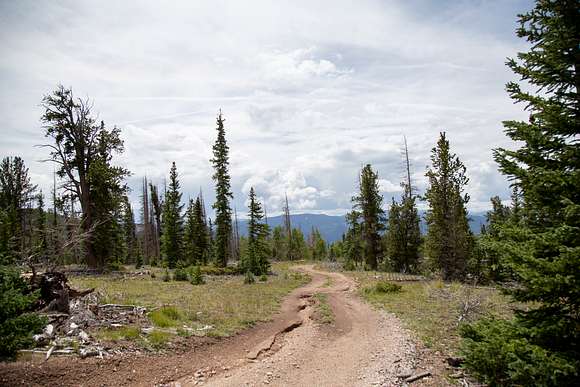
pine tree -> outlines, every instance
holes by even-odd
[[[269,259],[270,251],[267,240],[267,236],[269,232],[268,226],[262,222],[264,218],[264,213],[261,205],[257,198],[252,186],[249,193],[248,232],[248,244],[246,253],[240,263],[243,271],[252,273],[257,276],[267,274],[270,267]]]
[[[382,196],[380,193],[377,173],[373,171],[371,165],[367,164],[362,170],[360,175],[359,194],[352,198],[354,208],[360,211],[361,219],[361,233],[363,245],[363,252],[366,268],[372,270],[377,270],[382,253],[381,240],[381,233],[385,226],[385,213],[382,207]]]
[[[500,237],[506,244],[504,263],[511,270],[518,285],[505,290],[519,302],[531,302],[526,310],[520,310],[512,322],[487,321],[465,330],[468,366],[491,383],[556,386],[577,385],[580,372],[580,191],[580,95],[580,25],[578,17],[580,9],[578,0],[562,0],[558,1],[538,0],[531,11],[519,17],[517,35],[530,43],[530,51],[517,54],[517,59],[509,59],[507,64],[525,83],[524,87],[514,82],[507,83],[507,92],[515,102],[523,103],[529,114],[529,121],[504,121],[505,133],[518,144],[514,149],[496,149],[493,154],[502,171],[521,191],[523,198],[519,223],[500,228]]]
[[[173,162],[170,172],[169,188],[165,196],[162,224],[163,229],[162,238],[162,246],[164,258],[169,268],[175,268],[177,264],[182,258],[182,208],[181,199],[182,195],[179,190],[180,186],[177,170],[175,162]]]
[[[431,160],[433,165],[426,174],[429,180],[429,187],[425,195],[430,207],[426,216],[428,231],[426,243],[429,257],[442,273],[444,280],[459,280],[464,279],[473,244],[473,238],[468,224],[467,211],[465,206],[469,200],[469,196],[463,192],[468,181],[465,167],[458,157],[450,151],[450,145],[445,133],[441,133],[436,146],[432,150]]]
[[[313,228],[313,229],[309,238],[311,241],[310,247],[311,251],[310,255],[313,260],[322,260],[326,259],[327,255],[327,245],[320,232],[317,228]]]
[[[287,258],[286,249],[286,234],[281,226],[277,226],[273,228],[272,233],[271,244],[272,258],[279,261],[283,260]]]
[[[213,206],[215,213],[215,224],[216,228],[214,244],[214,252],[217,267],[226,267],[230,256],[230,239],[232,231],[232,212],[229,201],[234,198],[231,189],[231,184],[228,170],[229,164],[229,149],[225,137],[224,120],[220,111],[217,118],[217,136],[215,144],[213,146],[213,157],[210,161],[212,162],[214,169],[213,179],[216,184],[216,200]]]
[[[4,212],[3,221],[3,235],[0,244],[0,254],[3,254],[5,262],[13,262],[20,258],[23,251],[26,247],[24,236],[25,214],[26,207],[33,196],[36,186],[31,183],[27,168],[22,158],[18,157],[11,158],[6,156],[0,164],[0,209]]]
[[[47,249],[48,245],[47,240],[47,231],[46,227],[47,223],[47,219],[46,212],[44,208],[44,196],[41,189],[37,197],[37,204],[36,225],[35,230],[36,238],[35,236],[36,243],[35,250],[38,252],[42,260],[45,260],[48,254]]]
[[[407,144],[405,137],[406,182],[401,184],[403,188],[403,194],[400,205],[393,200],[389,211],[388,224],[386,236],[386,247],[392,267],[395,271],[407,273],[412,273],[418,271],[419,257],[419,251],[421,243],[420,220],[417,208],[415,202],[416,198],[413,192],[411,181],[410,165]]]
[[[363,252],[362,234],[361,213],[355,209],[354,209],[346,215],[346,221],[348,225],[348,229],[344,237],[344,241],[343,252],[345,261],[344,266],[346,270],[354,270],[356,266],[362,262]]]
[[[80,225],[84,233],[88,235],[84,240],[83,252],[84,260],[89,267],[102,269],[114,253],[113,241],[117,236],[113,222],[122,204],[122,198],[126,191],[124,180],[129,174],[128,170],[111,164],[114,153],[122,153],[124,149],[119,128],[106,129],[103,120],[99,123],[92,117],[91,108],[92,104],[86,100],[75,99],[72,90],[59,86],[53,93],[45,96],[42,102],[44,113],[41,119],[45,126],[45,137],[51,138],[54,142],[44,145],[51,150],[51,160],[58,165],[57,175],[64,180],[62,186],[72,200],[78,200],[82,213]]]
[[[186,222],[184,232],[184,254],[187,262],[191,265],[201,265],[206,263],[205,260],[207,253],[208,246],[207,245],[208,240],[204,222],[200,198],[198,197],[196,200],[190,199],[187,211],[186,212]]]
[[[126,248],[125,263],[132,263],[136,262],[138,254],[137,247],[136,229],[133,211],[131,205],[127,196],[125,196],[124,201],[123,222],[122,220],[123,227],[124,241]]]

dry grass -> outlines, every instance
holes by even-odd
[[[281,299],[293,289],[307,282],[308,278],[304,275],[290,270],[290,264],[286,263],[273,264],[274,275],[266,282],[261,282],[250,285],[243,285],[243,276],[205,276],[206,284],[194,286],[187,282],[163,282],[161,272],[157,268],[155,278],[148,275],[140,276],[88,276],[72,277],[70,281],[72,286],[78,288],[95,288],[102,297],[102,302],[109,303],[141,305],[154,310],[149,316],[154,325],[163,328],[185,326],[203,334],[218,336],[229,335],[258,322],[270,319],[273,314],[278,311]],[[155,337],[149,339],[161,343],[168,338],[164,337]]]
[[[317,299],[317,319],[320,323],[325,324],[331,324],[335,322],[335,318],[329,303],[328,302],[328,298],[327,294],[323,293],[318,293],[313,296]]]
[[[457,350],[459,341],[458,328],[461,321],[472,321],[487,315],[494,315],[501,318],[507,318],[512,315],[514,305],[510,303],[508,298],[495,289],[470,286],[458,283],[444,283],[440,281],[426,281],[398,282],[402,287],[401,292],[391,293],[382,293],[363,290],[374,287],[379,281],[396,277],[387,273],[377,273],[349,272],[348,274],[354,277],[360,285],[360,295],[374,305],[382,308],[397,315],[409,329],[415,332],[426,345],[444,353],[452,354]]]

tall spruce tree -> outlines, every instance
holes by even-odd
[[[377,270],[379,261],[381,260],[382,249],[381,242],[381,233],[385,228],[385,213],[382,207],[383,196],[380,193],[378,177],[378,173],[374,172],[370,164],[367,164],[362,170],[360,175],[359,192],[352,200],[355,208],[360,212],[361,220],[361,234],[363,245],[363,254],[366,268],[372,270]]]
[[[429,180],[429,186],[426,192],[425,197],[429,204],[429,209],[426,215],[428,230],[426,244],[429,258],[436,267],[441,270],[444,280],[463,280],[467,267],[467,263],[473,247],[473,238],[469,228],[466,205],[470,197],[463,192],[469,180],[466,174],[466,168],[456,155],[451,152],[449,142],[444,132],[441,132],[436,146],[432,150],[431,160],[433,164],[426,174]]]
[[[0,164],[0,208],[3,212],[3,234],[0,244],[5,262],[13,262],[19,258],[24,249],[31,246],[26,246],[24,235],[25,218],[26,206],[31,200],[37,187],[31,183],[27,168],[23,159],[17,156],[13,158],[5,157]]]
[[[521,191],[523,198],[520,222],[500,228],[500,238],[506,242],[504,262],[512,272],[518,285],[505,290],[516,300],[522,302],[534,302],[525,310],[520,310],[512,322],[486,321],[465,330],[467,353],[467,365],[492,384],[563,386],[578,385],[580,373],[580,106],[580,25],[579,21],[580,7],[577,0],[538,0],[531,11],[519,16],[518,36],[527,40],[530,45],[529,52],[518,53],[517,59],[509,59],[507,64],[525,84],[507,83],[507,92],[515,102],[523,103],[529,114],[529,121],[504,121],[505,133],[518,144],[512,149],[495,149],[494,156],[502,171]]]
[[[215,144],[213,146],[213,157],[210,161],[212,162],[214,169],[213,179],[215,183],[216,200],[212,207],[215,211],[215,227],[214,250],[216,265],[219,267],[226,267],[230,256],[230,241],[232,230],[232,211],[230,205],[230,200],[234,198],[231,189],[231,181],[228,169],[229,165],[229,148],[226,141],[224,123],[221,110],[217,118],[217,136]]]
[[[270,267],[269,258],[271,252],[269,246],[267,239],[269,232],[269,227],[263,222],[264,216],[264,212],[261,204],[257,198],[253,187],[251,187],[249,195],[248,230],[248,243],[246,252],[240,263],[242,270],[257,275],[267,274]]]
[[[166,193],[165,198],[162,223],[163,230],[162,237],[162,246],[164,258],[169,268],[174,268],[182,258],[182,236],[183,232],[182,227],[183,223],[182,218],[182,212],[183,204],[181,204],[181,199],[182,195],[180,191],[180,185],[176,165],[173,161],[170,172],[169,187]]]
[[[409,273],[417,272],[419,261],[419,253],[421,242],[420,223],[420,219],[415,201],[416,197],[411,182],[411,178],[410,165],[406,137],[405,139],[406,181],[402,183],[403,191],[402,199],[400,204],[393,200],[389,211],[388,222],[386,237],[386,248],[392,267],[395,271]]]
[[[125,263],[134,263],[136,260],[138,252],[137,249],[137,245],[136,228],[133,211],[131,205],[127,196],[124,197],[123,226],[123,230],[124,242],[126,250],[125,255]]]
[[[203,218],[203,213],[199,196],[196,200],[190,199],[186,215],[186,221],[184,233],[184,253],[187,263],[194,265],[199,265],[206,264],[208,237]]]
[[[36,222],[34,233],[35,231],[35,249],[37,252],[41,261],[45,261],[48,256],[47,227],[47,217],[46,212],[44,206],[44,196],[41,189],[37,196],[37,205]]]

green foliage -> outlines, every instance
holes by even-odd
[[[186,261],[190,264],[196,265],[207,264],[206,259],[208,255],[208,237],[200,198],[198,197],[194,202],[191,198],[186,213],[186,221],[184,233],[184,253]]]
[[[471,370],[476,375],[492,386],[500,385],[571,386],[577,381],[580,362],[577,358],[571,358],[557,352],[552,352],[541,346],[534,344],[533,329],[527,329],[512,321],[485,319],[470,325],[462,325],[460,332],[464,338],[462,351],[466,357],[465,366]]]
[[[231,181],[228,169],[229,165],[229,148],[227,144],[225,136],[224,121],[220,110],[217,120],[217,136],[215,144],[213,146],[213,157],[210,161],[212,162],[214,169],[213,179],[216,184],[215,190],[216,194],[216,201],[212,206],[215,211],[215,222],[216,230],[214,244],[214,250],[216,265],[220,267],[227,267],[230,251],[229,246],[232,227],[232,209],[231,211],[229,200],[234,198],[231,189]]]
[[[244,280],[244,284],[251,284],[255,283],[255,276],[251,273],[253,272],[248,271],[245,273]]]
[[[172,306],[165,306],[149,313],[149,317],[153,324],[158,327],[164,328],[177,326],[182,318],[182,314],[176,307]]]
[[[328,254],[327,249],[327,245],[325,241],[317,228],[313,228],[309,237],[310,256],[312,260],[318,261],[326,259]]]
[[[380,294],[394,293],[398,293],[402,290],[402,286],[400,285],[385,281],[379,281],[374,284],[374,286],[366,288],[363,291],[366,293],[370,293],[372,292]]]
[[[167,282],[171,281],[171,275],[168,269],[166,268],[164,272],[163,279],[162,277],[163,282]]]
[[[262,222],[264,215],[261,204],[257,199],[253,187],[252,187],[249,194],[248,231],[248,244],[246,252],[240,261],[240,266],[241,270],[249,272],[257,276],[267,273],[270,267],[269,259],[270,251],[267,239],[269,232],[268,226]]]
[[[169,187],[165,197],[162,222],[162,252],[169,268],[174,268],[179,260],[182,258],[182,218],[181,213],[183,206],[181,203],[182,194],[179,190],[180,186],[175,162],[173,162],[170,172]]]
[[[176,281],[188,281],[188,270],[182,267],[177,267],[174,271],[173,276],[173,280]]]
[[[194,266],[191,268],[190,275],[190,283],[193,285],[200,285],[205,283],[205,282],[200,266]]]
[[[79,201],[82,212],[81,223],[83,232],[91,234],[89,238],[84,238],[85,261],[89,267],[101,269],[106,266],[109,260],[117,257],[121,232],[119,225],[119,214],[122,201],[127,189],[123,181],[129,174],[127,170],[112,164],[113,155],[125,151],[119,128],[106,129],[104,122],[98,122],[91,115],[91,104],[88,100],[75,99],[72,90],[59,86],[56,90],[44,97],[42,101],[44,113],[41,119],[46,130],[44,136],[52,139],[54,143],[45,145],[51,150],[50,157],[58,165],[57,174],[63,181],[62,187],[70,194],[70,198]]]
[[[504,290],[518,302],[533,302],[531,309],[519,312],[510,323],[488,322],[466,328],[466,360],[469,367],[488,380],[509,384],[560,385],[577,385],[580,367],[580,251],[580,152],[578,140],[580,129],[578,109],[579,94],[578,71],[580,25],[578,21],[578,2],[574,0],[551,1],[538,0],[531,11],[519,17],[518,36],[527,39],[530,48],[528,52],[518,53],[517,59],[509,59],[507,64],[524,83],[524,88],[515,82],[508,83],[506,87],[508,93],[515,102],[523,103],[529,115],[529,121],[504,121],[505,132],[517,145],[508,149],[495,149],[494,157],[501,169],[521,191],[523,198],[522,203],[514,203],[513,220],[500,226],[494,240],[501,244],[501,262],[518,285]],[[489,359],[496,356],[498,360],[493,364],[489,364]]]
[[[140,269],[143,265],[143,261],[142,254],[139,252],[137,252],[136,256],[135,267],[136,269]],[[153,272],[152,273],[153,275]]]
[[[31,309],[38,297],[38,292],[31,292],[28,284],[20,275],[19,270],[4,266],[0,266],[0,337],[2,337],[2,344],[0,347],[0,358],[10,358],[14,356],[17,350],[33,345],[32,334],[40,331],[46,323],[46,319],[42,318],[35,314],[28,313]]]
[[[382,203],[383,199],[380,193],[378,173],[374,172],[370,164],[367,164],[361,171],[359,183],[359,193],[352,198],[353,206],[353,213],[351,216],[351,223],[361,221],[360,226],[360,230],[352,234],[361,238],[361,246],[355,246],[358,248],[362,247],[362,253],[366,268],[372,270],[376,270],[382,255],[381,237],[381,233],[385,228],[385,213],[382,207]]]
[[[0,263],[9,264],[15,263],[21,256],[22,249],[31,246],[26,244],[26,240],[24,237],[22,226],[24,224],[25,208],[27,204],[32,198],[36,187],[31,183],[28,174],[28,170],[22,158],[18,157],[5,157],[0,164]]]
[[[419,251],[421,243],[421,237],[419,225],[420,220],[416,206],[414,197],[408,184],[403,184],[404,190],[404,194],[400,204],[393,200],[389,210],[387,231],[385,235],[387,254],[389,258],[389,265],[393,270],[403,273],[417,273],[419,266]]]
[[[259,279],[262,282],[267,282],[268,278],[269,277],[265,274],[262,274]]]
[[[444,133],[440,133],[440,137],[431,154],[432,167],[425,173],[429,180],[429,185],[425,197],[429,204],[429,209],[426,216],[428,231],[426,242],[428,254],[434,268],[441,270],[444,280],[460,280],[464,279],[473,246],[473,239],[468,223],[466,205],[469,200],[469,196],[462,193],[469,180],[466,175],[466,168],[456,155],[450,152],[450,145]]]

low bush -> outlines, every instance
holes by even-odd
[[[162,282],[167,282],[171,281],[171,275],[168,269],[165,269],[164,275],[162,279],[164,281]]]
[[[181,312],[177,308],[173,306],[166,306],[149,313],[149,317],[155,326],[163,328],[172,327],[176,326],[182,318]]]
[[[31,292],[29,285],[20,275],[19,271],[11,267],[0,266],[0,336],[2,340],[0,347],[0,358],[12,358],[19,349],[28,347],[33,344],[32,335],[42,330],[46,323],[46,319],[35,314],[29,313],[38,298],[38,292]]]
[[[262,282],[266,282],[268,280],[268,276],[266,274],[262,274],[259,279]]]
[[[200,285],[205,283],[205,281],[203,275],[199,266],[193,266],[190,270],[190,281],[192,285]]]
[[[175,281],[188,281],[188,273],[187,269],[179,267],[174,270],[173,279]]]
[[[251,284],[255,283],[255,278],[253,274],[249,271],[247,271],[244,278],[244,284]]]
[[[373,285],[375,286],[368,287],[364,289],[364,292],[369,293],[373,292],[376,293],[382,294],[391,293],[397,293],[401,291],[402,290],[402,286],[400,285],[385,281],[380,281]]]
[[[462,325],[459,332],[463,338],[462,347],[462,353],[465,358],[465,366],[475,375],[491,386],[523,385],[546,386],[571,386],[578,381],[578,370],[580,366],[580,359],[557,352],[550,352],[544,348],[534,344],[532,331],[517,324],[512,320],[484,319],[475,323]]]

